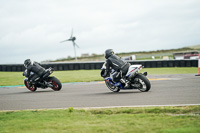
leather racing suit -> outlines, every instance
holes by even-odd
[[[130,64],[123,60],[121,58],[114,54],[112,54],[108,59],[107,57],[106,64],[106,69],[107,73],[110,73],[112,68],[113,69],[116,71],[116,72],[112,74],[113,80],[115,82],[119,82],[122,77],[125,76],[128,71]]]
[[[27,76],[30,82],[34,82],[37,78],[39,78],[44,74],[45,70],[42,66],[39,66],[41,65],[37,62],[34,62],[28,66],[27,69],[27,73],[25,74],[26,78]],[[32,75],[30,75],[31,72],[35,73]]]

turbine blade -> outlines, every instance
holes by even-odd
[[[60,43],[67,41],[68,40],[63,40],[65,41],[61,41]]]
[[[72,27],[71,37],[72,39],[73,33],[73,29]]]
[[[60,43],[68,41],[70,41],[70,39],[66,39],[68,40],[61,41]]]
[[[79,49],[79,46],[74,42],[74,43]]]

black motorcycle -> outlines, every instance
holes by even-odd
[[[27,76],[24,80],[24,83],[28,90],[29,89],[31,91],[36,91],[38,87],[39,88],[45,89],[49,87],[53,89],[55,91],[60,91],[62,87],[62,85],[61,83],[56,77],[52,76],[53,77],[50,76],[53,72],[54,71],[53,68],[48,68],[50,69],[46,69],[43,75],[33,83],[32,84],[29,80],[30,77],[31,78],[32,75],[33,77],[34,73],[32,72],[31,71],[30,76],[29,78]],[[26,75],[27,71],[27,69],[26,69],[23,74],[24,75]]]

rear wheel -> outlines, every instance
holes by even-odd
[[[133,81],[135,86],[138,86],[136,88],[140,90],[142,92],[146,92],[150,90],[151,86],[151,85],[149,81],[146,77],[147,76],[141,75],[143,74],[140,74],[136,75],[136,76]]]
[[[49,77],[49,78],[48,82],[54,86],[51,88],[55,91],[60,91],[62,87],[62,85],[60,81],[55,77]]]
[[[105,82],[106,86],[112,91],[115,92],[119,92],[121,90],[119,88],[113,85],[106,81]]]
[[[37,87],[35,85],[31,85],[27,80],[24,80],[24,83],[28,90],[29,88],[30,91],[34,91],[33,92],[37,90]]]

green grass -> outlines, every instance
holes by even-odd
[[[78,70],[76,71],[56,71],[52,74],[55,76],[63,83],[70,82],[85,82],[96,81],[100,81],[104,79],[100,76],[100,70]],[[172,68],[143,68],[141,72],[147,71],[148,73],[148,75],[159,74],[185,74],[190,73],[197,74],[198,70],[198,68],[196,67],[174,67]],[[20,85],[24,85],[23,84],[24,77],[22,76],[22,72],[0,72],[0,86]]]
[[[168,67],[164,68],[145,68],[140,71],[142,72],[147,71],[149,75],[160,74],[193,74],[191,73],[197,74],[198,70],[198,68],[196,67],[175,67],[169,68],[171,67]]]
[[[80,133],[94,133],[98,132],[115,133],[128,133],[132,132],[137,133],[186,133],[190,132],[193,133],[200,133],[200,106],[183,106],[181,107],[151,107],[129,108],[121,108],[99,109],[92,109],[88,110],[80,109],[73,109],[71,106],[69,109],[51,110],[42,110],[20,111],[16,111],[0,112],[0,133],[60,133],[64,133],[68,132],[71,133],[75,132]]]
[[[24,80],[24,77],[22,76],[22,72],[0,72],[0,86],[15,85],[22,85]]]

